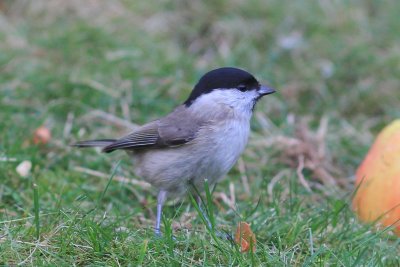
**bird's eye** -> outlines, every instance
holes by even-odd
[[[240,85],[236,88],[242,92],[246,91],[247,89],[248,88],[244,85]]]

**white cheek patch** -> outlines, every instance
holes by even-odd
[[[255,102],[258,96],[256,90],[253,90],[242,92],[236,89],[219,89],[211,91],[213,92],[206,94],[202,97],[204,101],[215,102],[213,103],[228,105],[232,108],[238,111],[251,112],[253,108]]]
[[[216,89],[211,92],[200,96],[194,101],[190,108],[194,113],[199,114],[209,113],[211,112],[210,116],[215,115],[215,113],[222,112],[228,107],[233,110],[234,110],[237,115],[244,116],[250,118],[252,114],[253,109],[259,95],[255,90],[248,91],[242,92],[236,89]]]

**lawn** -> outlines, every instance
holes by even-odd
[[[392,120],[400,117],[400,21],[398,17],[400,1],[282,1],[278,0],[194,1],[131,1],[125,0],[91,1],[3,0],[0,6],[0,265],[40,265],[180,266],[249,266],[399,266],[399,240],[387,229],[375,230],[373,226],[360,223],[351,209],[355,172],[379,131]],[[157,192],[133,174],[133,168],[126,153],[101,154],[97,149],[79,150],[68,145],[78,140],[122,136],[139,124],[161,117],[183,102],[199,78],[207,71],[220,66],[233,66],[246,69],[262,81],[276,88],[277,93],[261,100],[255,110],[249,144],[240,160],[213,192],[213,201],[207,204],[212,208],[218,230],[232,233],[240,220],[249,222],[258,240],[255,253],[241,253],[238,246],[207,229],[190,198],[169,201],[165,208],[162,238],[154,238],[153,231]],[[35,130],[40,127],[50,130],[52,138],[45,144],[33,143]],[[16,167],[25,160],[33,164],[30,173],[22,177]]]

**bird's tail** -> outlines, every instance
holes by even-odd
[[[100,140],[92,140],[82,141],[72,144],[71,146],[83,148],[88,147],[105,147],[115,142],[117,140],[115,139],[102,139]]]

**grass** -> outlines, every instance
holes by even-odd
[[[350,266],[399,266],[399,240],[386,229],[378,231],[357,221],[351,206],[355,170],[370,146],[376,133],[391,120],[400,117],[398,79],[400,71],[398,3],[370,1],[239,1],[169,2],[116,0],[104,2],[52,1],[1,1],[0,26],[0,231],[0,265],[86,265],[139,266],[177,265]],[[217,188],[210,203],[217,229],[232,232],[240,220],[250,222],[257,237],[256,253],[241,253],[237,246],[215,236],[214,229],[208,229],[189,198],[169,202],[165,209],[163,239],[154,238],[152,229],[156,204],[154,190],[117,180],[116,176],[135,178],[129,160],[124,153],[101,154],[94,150],[77,150],[67,145],[77,140],[118,136],[129,131],[130,122],[140,124],[164,115],[184,100],[201,74],[213,68],[227,65],[245,68],[276,88],[278,93],[263,99],[256,108],[249,144],[241,160]],[[42,125],[51,130],[52,138],[47,145],[33,145],[33,132]],[[18,175],[16,168],[24,159],[33,163],[30,176],[23,178]],[[105,173],[105,179],[77,171],[76,166]],[[308,154],[288,145],[293,139],[308,149]],[[330,185],[326,177],[334,177],[336,185]],[[310,167],[310,160],[318,163],[319,169]],[[302,185],[301,174],[312,191]],[[305,168],[298,170],[303,158]],[[248,179],[249,188],[242,182]]]

